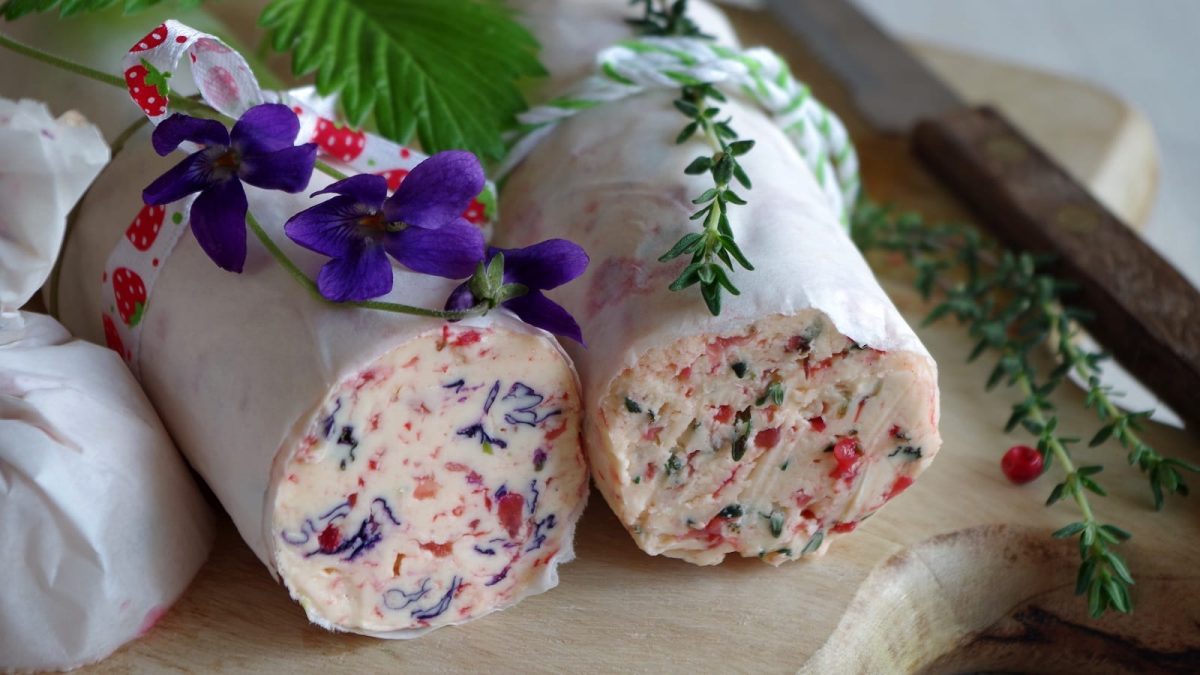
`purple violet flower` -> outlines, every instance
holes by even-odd
[[[516,249],[501,249],[489,246],[486,267],[499,255],[503,256],[503,285],[516,284],[526,287],[527,293],[503,300],[499,303],[512,311],[525,322],[554,334],[570,338],[584,345],[581,329],[573,317],[562,307],[545,296],[542,291],[558,287],[582,275],[589,262],[589,257],[582,247],[568,240],[550,239],[524,248]],[[474,306],[483,298],[476,298],[471,286],[475,278],[458,286],[447,300],[445,309],[462,311]]]
[[[454,279],[469,277],[485,254],[482,232],[461,216],[485,185],[485,174],[476,156],[468,152],[449,151],[435,154],[414,168],[391,197],[387,197],[387,180],[382,176],[367,174],[354,175],[312,195],[333,194],[338,196],[294,215],[285,225],[285,233],[300,246],[333,258],[321,268],[317,282],[322,295],[333,301],[360,301],[384,295],[393,287],[392,267],[385,253],[416,272]]]
[[[229,131],[220,122],[176,113],[157,126],[152,135],[153,146],[160,156],[167,156],[186,140],[204,146],[183,160],[143,190],[143,200],[148,205],[168,204],[196,192],[200,193],[190,210],[191,229],[201,247],[217,265],[228,271],[242,272],[246,256],[246,216],[248,205],[242,182],[261,188],[296,193],[306,189],[315,164],[317,149],[315,144],[294,145],[300,126],[296,114],[284,104],[263,104],[248,109]]]

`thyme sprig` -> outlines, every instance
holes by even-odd
[[[644,17],[627,19],[627,23],[638,29],[642,34],[664,36],[711,37],[702,32],[697,25],[687,15],[687,0],[658,0],[657,5],[655,0],[630,0],[629,5],[644,5]]]
[[[754,140],[741,140],[730,125],[730,120],[719,120],[720,108],[712,103],[725,103],[726,97],[710,83],[684,87],[681,98],[674,101],[675,107],[690,119],[677,138],[677,144],[683,144],[699,134],[707,141],[712,151],[712,155],[700,155],[685,168],[687,175],[711,174],[714,184],[692,202],[705,205],[690,216],[692,220],[704,220],[703,231],[687,233],[658,260],[665,263],[687,253],[692,255],[691,261],[669,287],[671,291],[680,291],[699,283],[702,297],[712,315],[720,315],[723,290],[735,296],[741,294],[724,269],[736,271],[735,262],[747,270],[755,269],[735,242],[728,216],[730,205],[746,205],[746,201],[732,189],[731,183],[735,181],[747,190],[753,184],[737,159],[754,148]]]
[[[1048,398],[1071,370],[1089,382],[1085,405],[1096,410],[1103,425],[1089,444],[1093,448],[1112,438],[1129,452],[1128,459],[1147,475],[1157,508],[1162,508],[1164,493],[1188,494],[1180,470],[1197,471],[1197,467],[1182,461],[1163,457],[1136,433],[1149,412],[1121,413],[1112,401],[1113,392],[1100,383],[1101,362],[1107,357],[1081,348],[1074,339],[1077,323],[1089,320],[1090,313],[1064,304],[1061,298],[1075,286],[1039,270],[1048,260],[1002,250],[974,229],[963,225],[929,225],[918,214],[900,214],[866,201],[855,211],[851,232],[860,249],[899,252],[916,272],[915,286],[927,300],[939,289],[944,297],[926,318],[926,324],[950,315],[966,326],[977,342],[968,359],[973,361],[989,350],[998,356],[988,380],[988,390],[1004,382],[1020,391],[1024,399],[1014,405],[1005,431],[1021,426],[1037,437],[1046,470],[1057,460],[1065,475],[1053,488],[1047,506],[1069,497],[1076,505],[1082,517],[1053,533],[1056,538],[1079,536],[1080,562],[1076,592],[1087,595],[1090,612],[1097,617],[1109,608],[1128,613],[1132,607],[1127,587],[1134,582],[1126,563],[1112,547],[1131,538],[1129,533],[1114,525],[1099,522],[1094,515],[1087,493],[1105,497],[1106,492],[1094,477],[1103,470],[1100,465],[1076,466],[1067,447],[1080,440],[1060,434],[1055,406]],[[1032,352],[1049,343],[1059,364],[1043,377],[1031,361]]]
[[[735,242],[728,216],[730,205],[746,205],[746,201],[732,189],[731,184],[735,181],[748,191],[753,184],[738,159],[754,147],[754,140],[741,140],[731,125],[731,118],[721,119],[721,104],[728,100],[711,82],[692,81],[685,83],[674,106],[690,120],[676,138],[676,144],[684,144],[698,135],[708,143],[711,153],[698,156],[684,170],[687,175],[711,174],[714,185],[691,202],[703,206],[691,216],[691,220],[703,220],[703,231],[686,233],[658,261],[665,263],[684,255],[692,255],[691,261],[668,288],[672,291],[681,291],[698,283],[709,313],[717,316],[721,313],[723,291],[740,296],[740,290],[734,285],[726,271],[735,272],[737,264],[749,271],[755,269]],[[688,0],[631,0],[630,5],[644,5],[643,18],[627,20],[644,35],[710,38],[688,16]]]

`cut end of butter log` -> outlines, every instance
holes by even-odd
[[[279,575],[314,622],[330,628],[370,633],[425,630],[464,622],[512,605],[527,595],[553,587],[558,563],[572,558],[572,531],[586,495],[588,471],[579,448],[580,402],[574,376],[553,344],[542,336],[487,327],[437,331],[409,340],[336,388],[310,422],[300,442],[276,462],[281,474],[272,504],[275,559]]]
[[[928,359],[912,353],[879,351],[846,338],[820,311],[808,310],[792,316],[767,317],[732,335],[684,337],[646,353],[611,384],[590,434],[597,483],[643,550],[700,564],[717,564],[729,553],[759,557],[773,565],[824,549],[832,538],[848,532],[909,486],[938,450],[936,375]]]

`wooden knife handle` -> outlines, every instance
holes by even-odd
[[[1056,255],[1050,270],[1081,285],[1067,301],[1095,312],[1096,318],[1085,327],[1125,367],[1185,419],[1190,430],[1200,430],[1200,293],[1176,270],[994,109],[984,107],[957,111],[919,123],[914,134],[915,151],[932,170],[974,209],[981,221],[1000,239],[1015,249]]]

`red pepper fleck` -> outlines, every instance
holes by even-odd
[[[660,433],[663,431],[664,427],[658,426],[654,427],[650,427],[643,432],[643,440],[658,442]]]
[[[453,544],[449,542],[440,544],[433,542],[419,544],[421,549],[431,552],[435,557],[440,558],[448,557],[452,552]]]
[[[852,532],[857,526],[857,521],[849,521],[851,522],[837,523],[831,528],[834,533],[845,533]]]
[[[692,371],[690,366],[679,371],[677,375],[677,379],[683,381],[690,379]]]
[[[511,538],[516,538],[520,532],[523,521],[523,512],[525,501],[523,496],[517,493],[508,493],[498,499],[498,514],[501,522]]]
[[[833,450],[833,454],[837,464],[830,476],[836,478],[843,478],[848,481],[854,478],[858,471],[861,458],[861,452],[858,447],[857,437],[847,436],[838,439]]]
[[[724,424],[728,423],[732,420],[734,413],[733,408],[728,405],[721,405],[717,413],[714,418],[716,422]]]
[[[381,418],[381,413],[374,413],[370,418],[369,422],[370,426],[370,431],[376,431],[379,429]]]
[[[329,553],[336,550],[340,542],[340,532],[336,526],[331,523],[322,531],[318,538],[320,550],[325,553]]]
[[[754,442],[757,447],[765,449],[769,449],[774,447],[779,443],[780,433],[778,426],[773,428],[765,429],[758,432],[755,436]]]
[[[418,500],[424,500],[434,498],[438,493],[440,486],[432,475],[416,478],[417,485],[413,493],[413,497]]]
[[[358,495],[357,493],[353,493],[348,496],[347,500],[351,509],[355,506],[357,502]]]
[[[458,335],[452,344],[455,346],[468,346],[477,343],[481,341],[481,337],[479,332],[474,330],[468,330]]]
[[[914,480],[908,476],[901,476],[897,477],[884,500],[888,501],[901,493],[913,484]]]
[[[790,337],[785,348],[785,352],[797,352],[806,345],[809,341],[799,335],[795,335]]]
[[[801,513],[801,517],[808,519],[817,519],[816,514],[810,509],[804,509]]]
[[[378,461],[375,459],[370,459],[368,462],[368,466],[369,470],[374,471],[378,469]]]
[[[412,430],[412,425],[411,421],[407,421],[404,425],[405,430],[410,431]]]
[[[1034,448],[1023,445],[1018,445],[1010,448],[1003,456],[1001,466],[1005,475],[1012,483],[1020,485],[1030,482],[1040,476],[1043,471],[1044,461],[1040,453]]]
[[[821,416],[817,416],[808,420],[810,425],[813,430],[819,433],[825,431],[826,427],[825,422]]]
[[[802,489],[795,494],[795,502],[798,508],[804,508],[813,500],[813,496],[806,494]]]
[[[547,441],[552,441],[554,440],[563,434],[567,426],[566,422],[563,422],[563,424],[556,428],[551,430],[546,433],[545,437]]]
[[[901,428],[897,425],[892,425],[888,431],[889,437],[896,438],[900,436],[901,432]]]
[[[646,478],[648,480],[653,480],[656,475],[657,471],[657,465],[653,462],[648,462],[645,472]]]

